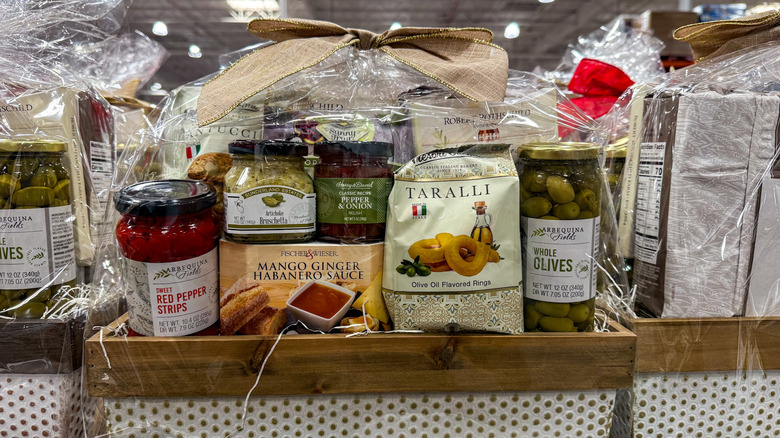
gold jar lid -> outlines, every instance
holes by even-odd
[[[620,139],[615,142],[610,144],[606,147],[604,151],[607,158],[627,158],[627,150],[628,136]]]
[[[519,150],[520,157],[524,158],[540,160],[582,160],[597,159],[600,147],[596,144],[588,143],[561,142],[557,143],[531,143],[523,145]]]
[[[64,142],[53,140],[31,139],[20,140],[6,139],[0,139],[0,152],[13,153],[20,152],[43,153],[58,153],[65,152],[67,148],[67,144]]]

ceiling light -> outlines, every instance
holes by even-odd
[[[152,30],[153,34],[160,36],[167,36],[168,34],[168,29],[166,23],[165,23],[161,21],[158,21],[153,24],[153,28]]]
[[[402,26],[400,22],[393,22],[390,27],[390,30],[393,30],[400,29]]]
[[[556,0],[537,0],[541,3],[545,3],[543,4],[550,3],[551,3],[555,1]]]
[[[233,10],[229,13],[234,20],[242,22],[248,22],[255,18],[277,18],[281,16],[281,10],[278,0],[226,0],[227,4]]]
[[[507,26],[504,33],[504,37],[508,39],[513,39],[518,37],[520,33],[520,28],[517,22],[512,22],[507,25]]]
[[[188,55],[192,58],[201,58],[202,54],[201,50],[199,46],[193,44],[189,46],[189,50]]]

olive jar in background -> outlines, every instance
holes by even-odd
[[[0,314],[18,318],[41,318],[65,301],[62,286],[75,286],[77,273],[74,248],[73,214],[71,210],[70,177],[65,155],[66,143],[50,140],[0,140],[0,249]]]
[[[598,155],[599,149],[596,145],[579,143],[524,144],[519,153],[521,188],[521,224],[524,253],[523,270],[525,328],[529,331],[537,330],[559,332],[592,331],[597,283],[597,267],[600,226],[600,185]]]
[[[230,143],[229,148],[233,163],[224,178],[225,234],[231,240],[244,243],[280,243],[303,242],[313,239],[315,232],[316,198],[312,179],[304,169],[304,157],[308,151],[308,146],[299,143],[276,141],[261,141],[241,140]]]
[[[387,205],[388,197],[393,184],[393,175],[392,168],[388,163],[388,157],[393,154],[393,144],[384,142],[328,142],[315,145],[314,151],[321,161],[315,168],[315,186],[317,194],[317,237],[324,241],[344,243],[361,243],[380,242],[384,240]]]

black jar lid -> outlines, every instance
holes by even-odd
[[[308,146],[299,142],[294,142],[271,140],[236,140],[228,144],[228,150],[230,154],[247,155],[271,155],[282,156],[287,155],[304,156],[308,154]]]
[[[326,142],[315,144],[315,155],[320,155],[320,153],[335,153],[339,151],[348,154],[354,154],[366,158],[374,156],[383,157],[389,157],[393,155],[394,145],[388,142],[379,142],[341,141],[336,142]]]
[[[121,189],[114,197],[115,208],[121,213],[137,216],[170,216],[200,212],[215,205],[217,197],[216,190],[208,184],[200,181],[178,180],[161,180],[140,182]]]

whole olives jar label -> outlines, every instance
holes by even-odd
[[[225,222],[226,232],[232,234],[284,234],[314,232],[315,228],[316,194],[312,193],[306,193],[289,187],[279,186],[261,186],[239,193],[224,193],[225,211]]]
[[[558,303],[571,303],[585,301],[594,297],[597,287],[597,267],[595,258],[598,253],[600,222],[599,217],[588,219],[562,221],[522,217],[521,218],[526,261],[523,276],[525,280],[525,296],[539,301]]]
[[[59,207],[0,210],[0,288],[13,290],[39,288],[51,284],[58,285],[75,279],[76,275],[72,213],[70,205]]]
[[[387,200],[392,186],[392,179],[388,178],[316,178],[315,183],[315,190],[318,195],[317,212],[317,220],[321,223],[348,224],[369,224],[384,223],[386,219]]]
[[[146,263],[123,258],[129,288],[128,299],[129,320],[132,329],[141,334],[148,336],[183,336],[199,332],[216,323],[218,319],[218,250],[215,248],[204,255],[181,261],[161,263]]]

